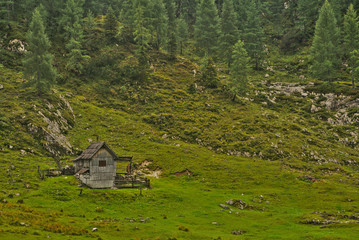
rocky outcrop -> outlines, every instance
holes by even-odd
[[[41,106],[33,105],[34,110],[40,118],[40,122],[34,120],[30,122],[27,126],[29,132],[34,136],[40,140],[44,148],[50,153],[55,156],[59,156],[63,154],[73,154],[73,149],[65,134],[69,130],[72,128],[75,120],[75,116],[72,108],[69,102],[61,95],[59,95],[59,101],[55,103],[46,102],[45,106]]]

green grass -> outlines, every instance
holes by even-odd
[[[248,100],[241,99],[232,103],[230,94],[223,89],[189,91],[190,86],[195,83],[200,86],[199,76],[193,76],[192,70],[199,67],[184,58],[172,64],[165,63],[160,54],[154,62],[156,69],[147,83],[135,84],[109,83],[100,79],[84,83],[80,78],[59,87],[49,96],[39,98],[22,84],[22,75],[12,70],[1,67],[1,82],[4,86],[0,101],[2,111],[0,115],[0,189],[0,200],[6,199],[9,203],[0,203],[0,239],[80,239],[312,239],[356,239],[359,235],[359,224],[345,221],[343,215],[358,215],[358,146],[348,146],[340,141],[346,138],[353,140],[352,132],[357,132],[357,125],[331,126],[324,118],[333,117],[336,113],[326,110],[316,113],[310,113],[311,100],[297,94],[289,96],[282,94],[275,95],[277,103],[270,103],[267,99],[268,87],[261,83],[265,79],[263,72],[251,76],[252,85]],[[29,123],[46,128],[46,124],[37,111],[43,112],[48,118],[55,119],[55,111],[48,108],[48,102],[59,106],[62,116],[71,123],[68,130],[62,129],[77,153],[89,145],[88,139],[95,140],[98,134],[119,156],[133,156],[136,165],[146,160],[152,162],[149,169],[163,171],[160,179],[151,179],[152,189],[144,189],[141,197],[139,189],[103,190],[85,189],[81,196],[77,180],[73,176],[52,178],[41,181],[37,175],[37,166],[44,168],[56,167],[54,160],[42,147],[48,143],[39,135],[34,135],[28,130]],[[297,81],[292,71],[303,66],[295,66],[301,58],[288,56],[278,63],[270,81]],[[325,226],[304,224],[306,220],[321,218],[319,213],[327,212],[342,222]],[[254,208],[225,210],[218,206],[230,199],[241,199]],[[189,169],[195,176],[175,177],[174,173]],[[60,95],[64,96],[71,104],[75,116],[63,105]],[[347,83],[334,83],[334,88],[349,92]],[[70,164],[74,156],[63,156],[63,165]],[[232,235],[233,230],[246,231],[242,236]],[[313,91],[318,91],[327,86],[316,85]],[[357,113],[357,108],[351,108],[350,115]],[[221,73],[224,84],[226,75]],[[355,164],[346,164],[349,159]],[[96,227],[99,231],[91,232]]]

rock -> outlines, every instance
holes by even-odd
[[[15,170],[15,166],[13,165],[11,165],[11,170]]]
[[[3,203],[7,203],[9,202],[5,199],[3,199],[2,201]]]
[[[268,78],[269,76],[269,74],[265,74],[265,78]]]
[[[26,188],[29,189],[31,188],[30,184],[26,184]]]
[[[9,194],[8,196],[9,198],[13,198],[13,194]]]
[[[2,84],[0,84],[0,90],[4,89],[4,88]]]
[[[302,80],[306,78],[305,77],[304,75],[300,75],[299,78],[300,79]]]
[[[212,222],[212,225],[218,225],[218,222]]]
[[[167,134],[164,134],[162,137],[162,139],[167,139],[168,135],[167,137]]]
[[[223,204],[219,204],[220,207],[224,209],[229,209],[229,207],[227,205]]]
[[[92,231],[93,232],[95,232],[99,230],[97,228],[93,228]]]
[[[311,107],[311,111],[310,109],[311,113],[315,113],[321,110],[321,108],[319,107],[314,106],[316,105],[312,105]]]
[[[21,226],[25,226],[27,225],[23,222],[21,222],[20,224]]]
[[[243,201],[239,199],[230,199],[232,200],[228,200],[226,203],[226,204],[236,207],[240,209],[244,209],[249,207],[249,205]]]
[[[232,231],[232,234],[235,235],[240,235],[244,234],[244,231],[240,230],[236,230]]]
[[[26,155],[26,151],[22,149],[20,151],[21,156],[22,155]]]

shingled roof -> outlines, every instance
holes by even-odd
[[[82,152],[80,156],[79,156],[74,160],[72,161],[85,160],[89,160],[103,147],[107,149],[109,153],[113,156],[114,160],[117,160],[118,158],[118,157],[108,146],[105,142],[95,142],[93,143],[92,143]]]

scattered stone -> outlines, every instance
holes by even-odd
[[[97,228],[93,228],[92,231],[93,232],[95,232],[99,230]]]
[[[218,225],[218,222],[212,222],[212,225]]]
[[[13,194],[9,194],[8,196],[9,198],[13,198]]]
[[[23,222],[21,222],[20,224],[21,226],[25,226],[27,225]]]
[[[2,201],[3,203],[7,203],[9,202],[5,199],[3,199]]]
[[[0,84],[0,90],[4,89],[4,88],[2,84]]]
[[[22,155],[26,155],[26,151],[22,149],[20,151],[21,156]]]
[[[232,231],[232,234],[235,235],[240,235],[244,234],[244,231],[240,230],[236,230]]]
[[[13,149],[13,146],[11,145],[9,145],[9,149]]]
[[[15,170],[15,166],[13,165],[11,165],[11,170]]]
[[[304,75],[300,75],[299,78],[299,79],[303,79],[301,80],[305,79],[305,76]]]
[[[269,76],[268,72],[266,75],[265,73],[265,78],[268,78]]]
[[[229,200],[225,203],[227,204],[243,210],[243,209],[251,207],[248,204],[243,201],[239,199],[232,199],[230,200]]]
[[[165,133],[162,137],[162,139],[167,139],[168,135],[166,134]]]
[[[223,204],[219,204],[220,207],[224,209],[229,209],[229,207],[227,205]]]
[[[26,184],[26,188],[29,189],[31,188],[30,184]]]

